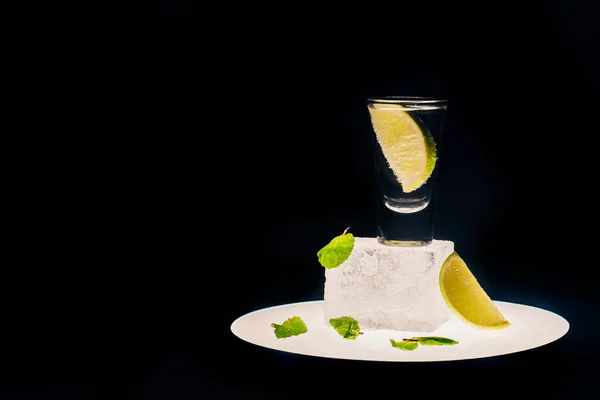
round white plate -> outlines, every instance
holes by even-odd
[[[555,313],[535,307],[505,302],[494,301],[498,308],[511,325],[504,329],[496,331],[479,330],[464,323],[454,316],[447,322],[433,332],[402,332],[387,330],[366,330],[354,340],[343,339],[331,326],[326,325],[323,311],[324,300],[281,305],[258,310],[239,317],[231,325],[232,333],[243,340],[256,345],[285,352],[318,357],[371,361],[400,362],[414,362],[447,361],[482,358],[519,352],[542,346],[557,340],[566,334],[569,329],[568,321]],[[389,338],[398,341],[413,336],[443,336],[460,342],[452,346],[419,346],[415,351],[405,351],[392,347]],[[300,316],[309,330],[303,334],[287,338],[277,339],[270,323],[280,323],[293,316]]]

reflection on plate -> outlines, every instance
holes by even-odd
[[[508,328],[496,331],[483,331],[470,327],[454,316],[435,331],[430,333],[416,332],[400,332],[387,330],[371,331],[367,330],[355,340],[345,340],[331,327],[325,324],[323,308],[325,303],[321,300],[283,305],[258,310],[239,317],[231,324],[231,330],[237,337],[252,344],[280,351],[304,355],[329,358],[371,361],[400,362],[414,362],[447,361],[482,358],[519,352],[542,346],[557,340],[566,334],[569,329],[568,321],[553,312],[530,306],[498,301],[494,301],[500,311],[511,324]],[[398,341],[410,336],[442,336],[457,340],[458,344],[451,346],[422,346],[412,351],[404,351],[392,347],[389,338]],[[302,317],[308,328],[308,332],[298,336],[281,339],[275,337],[271,323],[280,323],[293,316]]]

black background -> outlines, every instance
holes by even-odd
[[[8,233],[3,271],[4,341],[0,380],[2,399],[94,399],[98,398],[205,399],[401,395],[455,394],[462,397],[499,392],[511,397],[520,394],[589,400],[597,395],[598,350],[594,342],[598,321],[595,194],[600,81],[598,7],[589,1],[427,2],[316,2],[204,5],[164,0],[138,4],[30,7],[18,14],[19,28],[13,31],[16,97],[19,145],[8,149],[19,160],[11,165],[8,178],[17,177],[7,196],[15,205],[6,212],[15,221]],[[234,337],[228,328],[235,318],[253,310],[274,305],[322,298],[323,273],[315,253],[348,226],[356,236],[375,236],[375,198],[365,97],[376,94],[444,95],[450,102],[438,178],[435,237],[452,241],[491,298],[542,307],[564,316],[572,324],[567,335],[555,343],[522,353],[482,360],[428,364],[396,365],[308,358],[259,349]]]

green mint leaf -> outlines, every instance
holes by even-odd
[[[334,238],[325,246],[317,252],[318,259],[321,265],[327,269],[336,268],[349,258],[354,246],[355,238],[351,233],[347,233],[348,227],[342,234]]]
[[[329,322],[340,335],[346,339],[353,340],[357,338],[360,333],[360,327],[358,321],[351,317],[347,316],[342,317],[329,319]]]
[[[448,338],[435,336],[427,336],[423,337],[414,337],[410,340],[417,340],[421,345],[430,346],[445,346],[458,344],[458,342]]]
[[[393,347],[397,348],[402,350],[409,351],[415,350],[418,346],[419,343],[415,341],[396,341],[390,338],[390,341]]]
[[[278,339],[283,338],[287,338],[293,336],[299,335],[307,332],[307,327],[303,320],[297,316],[286,319],[282,324],[271,323],[271,327],[275,328],[274,331],[275,335]]]

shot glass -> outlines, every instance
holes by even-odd
[[[442,136],[447,110],[447,99],[441,98],[406,96],[385,96],[381,97],[368,97],[367,104],[371,122],[374,156],[378,193],[377,239],[380,243],[396,246],[417,246],[429,244],[434,239],[434,198],[437,174],[439,167]]]

